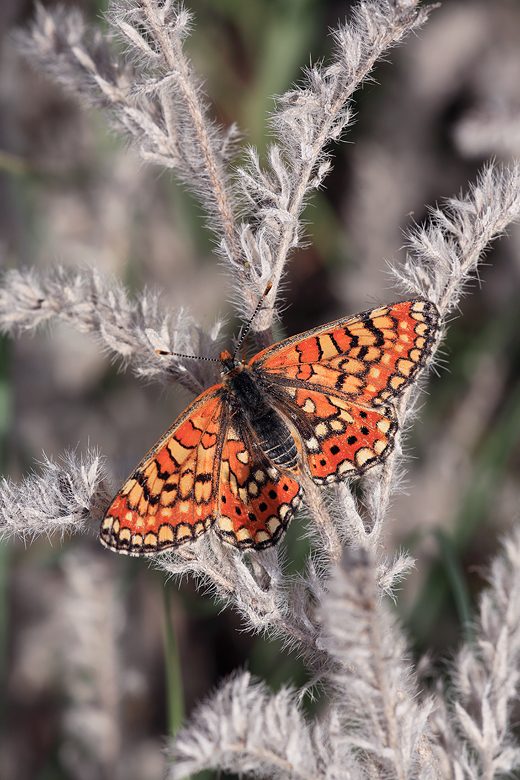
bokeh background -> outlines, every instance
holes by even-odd
[[[194,588],[194,582],[170,583],[147,563],[104,551],[93,535],[4,543],[0,548],[0,777],[6,780],[94,780],[100,779],[155,780],[162,777],[165,738],[200,698],[235,668],[247,667],[274,687],[306,681],[304,666],[277,642],[248,635],[237,616]],[[334,171],[307,209],[309,244],[293,256],[286,278],[282,329],[288,335],[397,297],[387,271],[387,261],[403,257],[403,229],[427,217],[427,207],[463,190],[490,157],[506,161],[520,154],[520,3],[516,0],[444,0],[424,29],[390,54],[356,96],[357,123],[334,152]],[[162,289],[171,306],[186,302],[209,328],[217,314],[228,315],[230,335],[239,327],[227,302],[226,288],[201,211],[169,173],[143,163],[107,126],[100,113],[88,112],[20,58],[10,32],[28,23],[34,12],[33,0],[2,0],[0,11],[0,256],[1,267],[75,268],[92,265],[123,280],[136,294],[145,284]],[[427,652],[431,668],[440,667],[455,652],[500,536],[518,520],[520,456],[520,229],[514,226],[493,248],[448,331],[437,375],[431,378],[418,419],[408,439],[410,458],[402,494],[395,501],[387,541],[388,554],[405,547],[417,558],[417,568],[402,587],[397,606],[417,658]],[[57,322],[35,334],[0,341],[0,455],[3,472],[16,481],[35,468],[43,453],[56,459],[68,448],[100,447],[118,485],[191,399],[183,391],[144,384],[109,360],[92,339]],[[331,42],[327,30],[349,15],[351,3],[327,0],[191,0],[197,23],[187,48],[206,85],[216,118],[225,125],[237,120],[249,142],[265,151],[272,96],[288,89],[308,62],[328,58]],[[289,572],[302,567],[309,549],[297,519],[285,540]],[[76,0],[93,24],[103,25],[104,0]]]

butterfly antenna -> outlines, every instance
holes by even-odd
[[[245,341],[247,337],[252,324],[265,298],[273,286],[271,281],[266,287],[262,295],[259,300],[253,313],[246,325],[244,329],[236,347],[233,354],[234,359]]]
[[[234,352],[233,357],[234,358],[246,339],[252,323],[260,308],[263,301],[273,286],[271,281],[266,287],[256,306],[252,316],[246,325],[241,337]],[[219,358],[213,358],[200,356],[190,355],[157,349],[155,350],[157,354],[165,356],[167,355],[180,357],[195,360],[200,360],[214,362],[220,362]]]
[[[189,359],[196,360],[208,361],[213,362],[220,362],[219,359],[201,356],[188,355],[180,353],[173,352],[162,350],[154,350],[157,354],[165,356],[167,355],[172,356],[176,356]]]

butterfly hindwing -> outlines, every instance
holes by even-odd
[[[302,499],[302,490],[298,482],[273,466],[258,448],[244,422],[238,417],[230,427],[222,450],[220,475],[218,520],[215,526],[216,531],[226,542],[242,549],[248,548],[261,549],[274,545],[284,532]]]
[[[345,398],[335,395],[328,395],[310,388],[284,388],[293,398],[293,417],[305,451],[312,480],[321,485],[338,482],[350,476],[356,476],[385,459],[392,450],[397,426],[395,411],[391,405],[367,406],[362,407]]]

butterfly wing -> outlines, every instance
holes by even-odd
[[[224,401],[222,385],[217,385],[206,391],[190,405],[145,457],[122,487],[109,508],[102,523],[100,533],[101,542],[113,550],[135,556],[150,555],[194,540],[206,531],[217,518],[217,493],[221,452],[230,411]]]
[[[302,498],[302,489],[296,481],[279,471],[263,454],[237,408],[231,425],[229,405],[220,384],[204,393],[189,406],[146,456],[122,487],[109,508],[101,525],[100,538],[105,547],[134,556],[147,556],[193,541],[208,530],[216,521],[216,531],[225,542],[241,549],[262,549],[276,543],[287,527]]]
[[[340,481],[350,476],[356,476],[385,459],[392,449],[397,428],[396,415],[392,405],[362,406],[344,397],[307,388],[282,387],[278,392],[274,391],[280,411],[291,421],[301,440],[303,450],[306,454],[311,476],[317,484],[322,485]]]
[[[439,313],[434,303],[423,299],[416,299],[370,310],[326,324],[267,348],[254,357],[250,363],[251,368],[297,386],[312,386],[329,394],[337,394],[371,406],[383,403],[402,392],[411,383],[430,357],[439,328]]]
[[[236,413],[228,429],[221,456],[220,479],[218,494],[218,519],[214,529],[225,542],[241,549],[251,547],[258,550],[274,545],[284,532],[302,499],[303,492],[298,482],[274,466],[263,453],[255,439],[254,434],[240,414]]]
[[[296,427],[307,455],[312,478],[319,484],[334,482],[360,473],[385,459],[392,450],[397,424],[392,400],[409,386],[430,357],[439,329],[439,313],[434,304],[421,298],[374,309],[330,323],[284,341],[259,353],[249,364],[269,388],[275,404]]]

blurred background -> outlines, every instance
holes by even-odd
[[[0,548],[0,775],[3,780],[94,780],[100,779],[155,780],[162,777],[165,738],[202,697],[235,668],[248,668],[275,689],[283,683],[302,684],[307,675],[300,661],[277,643],[245,634],[239,618],[184,581],[180,587],[142,561],[110,554],[93,535],[3,544]],[[357,124],[333,151],[334,171],[307,209],[309,245],[295,254],[288,268],[283,323],[285,336],[398,297],[387,272],[387,261],[403,257],[403,229],[426,218],[427,206],[465,190],[487,159],[509,160],[520,153],[520,3],[516,0],[444,0],[423,30],[394,51],[356,95]],[[1,0],[0,9],[0,261],[3,268],[95,265],[137,292],[146,284],[162,289],[171,306],[186,302],[209,328],[218,313],[230,316],[230,336],[239,327],[228,305],[225,286],[201,212],[169,173],[143,164],[96,112],[86,112],[21,58],[9,33],[28,23],[34,12],[33,0]],[[485,565],[518,515],[520,456],[520,230],[512,226],[507,237],[496,242],[448,332],[437,376],[432,376],[408,444],[410,458],[403,492],[395,501],[387,540],[388,554],[401,547],[417,558],[417,568],[402,587],[397,606],[417,658],[427,652],[433,669],[455,653],[475,598],[484,584]],[[66,448],[100,447],[113,475],[115,489],[191,399],[184,391],[144,384],[105,357],[92,339],[57,322],[35,334],[0,341],[0,455],[3,472],[16,481],[35,468],[43,453],[57,460]],[[350,14],[350,2],[324,0],[190,0],[197,22],[187,50],[206,84],[216,119],[225,125],[237,120],[249,142],[265,151],[272,96],[288,89],[311,59],[327,61],[331,43],[328,30]],[[288,572],[301,569],[309,549],[297,519],[286,537]],[[93,25],[103,25],[104,0],[76,0]]]

